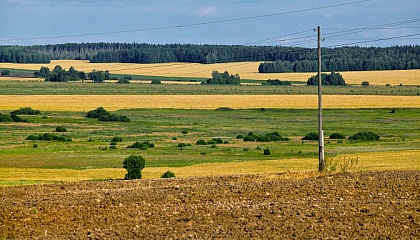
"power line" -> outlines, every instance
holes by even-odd
[[[159,30],[171,29],[191,27],[222,23],[240,21],[277,16],[305,12],[318,10],[339,7],[356,4],[369,2],[373,0],[359,0],[350,2],[335,4],[322,6],[303,9],[287,11],[275,13],[253,16],[244,17],[213,21],[210,21],[198,23],[194,23],[177,25],[146,28],[130,30],[113,31],[93,33],[77,34],[73,34],[57,36],[47,36],[26,38],[0,39],[0,42],[17,41],[30,40],[51,39],[55,39],[73,37],[79,37],[90,36],[103,35],[116,34],[136,32],[150,31]]]

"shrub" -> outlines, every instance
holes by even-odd
[[[2,76],[6,76],[10,75],[10,70],[2,70],[1,73]]]
[[[175,178],[176,177],[174,173],[170,171],[165,172],[164,174],[162,174],[161,178]]]
[[[111,114],[102,107],[100,107],[94,110],[89,111],[86,115],[85,117],[88,118],[98,118],[102,116],[106,116]]]
[[[255,135],[254,133],[250,132],[245,138],[244,136],[244,141],[253,141],[262,142],[281,141],[287,141],[290,139],[281,136],[278,132],[266,133],[268,134],[260,135]]]
[[[9,122],[13,121],[11,117],[10,116],[10,115],[0,113],[0,122]]]
[[[270,149],[269,148],[265,148],[267,149],[264,149],[264,155],[270,155],[271,153]]]
[[[33,148],[38,148],[39,147],[38,144],[33,144]]]
[[[56,135],[48,133],[45,133],[41,135],[30,135],[25,139],[28,140],[32,140],[49,141],[55,141],[68,142],[72,141],[72,139],[68,137],[60,135]]]
[[[11,112],[11,115],[15,115],[19,114],[26,115],[37,115],[41,113],[39,110],[35,110],[30,107],[24,107],[26,108],[21,108],[17,110]]]
[[[105,121],[122,122],[130,122],[130,119],[128,117],[124,116],[121,116],[112,114],[110,115],[104,115],[99,117],[98,120],[101,121]]]
[[[213,138],[212,140],[217,144],[223,144],[224,143],[223,139],[219,138]]]
[[[207,144],[211,145],[210,144],[214,145],[217,143],[213,140],[209,140],[208,139]]]
[[[126,174],[124,179],[126,180],[137,179],[141,179],[142,177],[141,171],[145,166],[145,159],[141,156],[132,155],[124,159],[123,163],[123,167],[127,170],[127,174]]]
[[[363,86],[368,86],[371,84],[367,81],[364,81],[360,84]]]
[[[128,146],[128,148],[137,148],[143,150],[147,150],[148,148],[152,148],[156,146],[152,143],[148,141],[143,142],[139,142],[137,141],[132,145]]]
[[[346,139],[346,137],[342,134],[338,133],[334,133],[330,135],[329,138],[330,139]]]
[[[10,116],[14,122],[29,122],[29,120],[25,119],[22,118],[17,115],[13,114],[10,115]]]
[[[182,133],[183,134],[187,134],[190,133],[186,130],[183,130]]]
[[[191,144],[187,143],[189,144],[185,143],[179,143],[178,146],[178,148],[183,148],[189,146],[191,146]]]
[[[240,134],[236,136],[236,139],[244,139],[244,136]]]
[[[120,137],[113,137],[111,141],[112,142],[123,142],[123,139]]]
[[[333,85],[346,86],[345,81],[340,73],[332,72],[330,74],[326,74],[322,73],[321,76],[322,81],[322,85]],[[307,85],[318,85],[318,76],[316,75],[311,77],[310,77],[307,82]]]
[[[283,81],[276,79],[273,80],[269,79],[266,84],[271,85],[282,86],[287,85],[285,86],[290,85],[292,84],[288,81]]]
[[[161,84],[161,81],[156,79],[155,79],[151,81],[151,84]]]
[[[125,77],[119,79],[117,82],[119,84],[130,84],[131,77],[127,76],[123,76]]]
[[[372,132],[367,131],[365,132],[359,132],[353,135],[348,138],[350,140],[368,141],[378,141],[380,138],[380,136]]]
[[[319,134],[316,132],[311,132],[307,134],[301,139],[304,140],[319,140]]]
[[[201,139],[197,141],[196,144],[197,145],[207,145],[207,142],[205,140]]]
[[[67,132],[67,129],[65,127],[61,126],[57,126],[56,128],[56,132]]]

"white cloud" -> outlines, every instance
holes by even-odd
[[[195,10],[193,13],[194,16],[203,17],[215,16],[219,13],[218,12],[217,8],[212,6],[207,6],[209,7],[205,7]]]

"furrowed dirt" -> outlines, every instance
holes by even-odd
[[[311,239],[324,238],[343,239],[379,239],[383,238],[400,239],[420,239],[420,171],[393,171],[382,172],[347,173],[332,175],[298,177],[291,173],[263,175],[243,175],[212,177],[172,179],[152,179],[133,181],[113,181],[68,183],[0,188],[1,207],[0,212],[0,239],[186,239]]]

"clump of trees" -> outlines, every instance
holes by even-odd
[[[196,145],[205,145],[222,144],[226,144],[230,143],[227,141],[223,141],[223,139],[221,138],[214,138],[207,141],[202,139],[201,139],[196,142]]]
[[[45,78],[45,81],[56,82],[66,82],[71,81],[84,80],[86,77],[84,72],[82,71],[77,71],[72,65],[68,71],[62,68],[60,65],[56,65],[52,72],[48,67],[41,67],[39,71],[34,72],[34,76],[37,77],[41,77]]]
[[[321,76],[322,81],[322,85],[344,86],[346,85],[345,81],[341,74],[336,72],[332,72],[329,74],[322,73]],[[313,75],[315,76],[310,77],[307,82],[307,85],[318,85],[318,75]]]
[[[104,71],[96,71],[95,68],[90,74],[89,72],[88,77],[95,83],[101,83],[105,81],[106,80],[110,80],[110,72],[108,70]]]
[[[232,75],[233,74],[229,75],[230,74],[226,71],[222,73],[220,73],[217,71],[213,71],[211,75],[212,75],[212,78],[202,82],[202,84],[211,84],[230,85],[239,85],[240,83],[240,77],[238,74]]]
[[[142,175],[141,170],[144,169],[145,165],[145,159],[141,156],[136,155],[132,155],[124,159],[123,164],[123,169],[124,167],[127,171],[127,173],[125,176],[124,180],[141,179],[142,177]]]
[[[254,134],[253,132],[249,132],[246,136],[240,135],[237,136],[237,139],[239,139],[243,138],[244,141],[259,142],[263,142],[282,141],[288,141],[289,139],[289,138],[281,136],[278,132],[274,132],[260,135]]]

